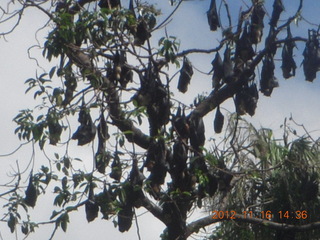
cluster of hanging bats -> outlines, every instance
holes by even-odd
[[[205,131],[202,117],[194,115],[186,116],[184,107],[179,106],[175,115],[170,113],[172,106],[170,100],[169,91],[160,79],[158,66],[151,63],[147,69],[139,75],[141,87],[132,99],[140,106],[146,107],[149,118],[150,132],[150,142],[143,166],[139,170],[137,158],[133,160],[131,172],[123,187],[126,197],[121,199],[121,209],[118,215],[118,225],[121,232],[127,231],[131,226],[134,213],[132,207],[140,207],[144,194],[142,188],[144,181],[149,185],[149,193],[156,199],[162,199],[161,186],[165,181],[166,173],[170,173],[172,179],[169,188],[178,189],[182,192],[196,192],[198,203],[201,207],[201,199],[207,195],[213,196],[217,190],[223,191],[229,188],[232,177],[222,159],[218,164],[219,171],[215,173],[210,172],[206,164],[202,151],[205,141]],[[261,43],[263,35],[265,10],[263,5],[260,1],[256,1],[242,27],[242,31],[226,42],[222,55],[217,51],[212,62],[212,88],[217,92],[225,86],[246,77],[243,85],[238,89],[234,97],[236,112],[241,115],[245,114],[254,115],[259,95],[253,71],[247,71],[255,56],[254,45]],[[77,140],[79,145],[85,145],[93,141],[96,135],[98,136],[98,147],[95,157],[97,170],[103,175],[112,158],[110,177],[119,183],[122,176],[122,165],[118,155],[112,155],[106,151],[106,142],[109,138],[107,122],[103,112],[100,114],[98,127],[96,127],[88,109],[83,105],[80,110],[78,120],[80,125],[71,138]],[[274,0],[273,10],[270,22],[270,31],[265,41],[266,53],[263,58],[260,81],[260,90],[265,96],[270,96],[274,88],[278,86],[278,82],[274,74],[275,65],[274,58],[279,45],[276,45],[277,25],[280,15],[284,8],[281,0]],[[319,35],[317,31],[310,30],[304,53],[303,68],[307,81],[313,81],[320,66],[320,52]],[[92,221],[97,217],[99,209],[106,217],[110,210],[107,204],[116,199],[115,192],[105,187],[104,191],[98,195],[94,195],[92,185],[90,185],[88,200],[85,205],[88,221]],[[112,67],[107,71],[107,77],[124,89],[133,78],[133,71],[127,66],[126,52],[119,48],[114,55]],[[295,76],[296,64],[293,57],[293,50],[295,46],[289,25],[287,35],[282,47],[282,70],[284,79]],[[178,90],[183,93],[187,92],[193,73],[193,67],[188,58],[184,56],[178,84]],[[135,38],[135,45],[143,45],[151,35],[149,27],[144,20],[140,20],[138,25],[132,32]],[[221,25],[215,0],[211,0],[210,8],[207,14],[210,30],[216,31]],[[55,145],[60,139],[62,128],[56,119],[48,117],[50,143]],[[170,201],[165,201],[162,212],[173,215],[175,211],[178,217],[179,208],[191,209],[190,201],[181,201],[180,205]],[[77,85],[75,78],[71,75],[67,75],[65,83],[66,89],[63,105],[69,104]],[[33,208],[38,197],[31,173],[29,184],[26,192],[25,203]],[[171,120],[173,142],[172,150],[166,145],[164,139],[156,137]],[[213,124],[215,133],[220,133],[223,127],[224,117],[220,110],[220,106],[217,106]],[[99,4],[100,8],[113,8],[120,7],[120,0],[100,0]],[[198,171],[202,172],[206,179],[206,183],[200,183],[196,175]],[[151,172],[146,180],[143,171],[144,167]],[[129,8],[135,16],[133,1],[131,0]],[[197,191],[193,190],[197,183]],[[189,203],[185,206],[182,202]]]

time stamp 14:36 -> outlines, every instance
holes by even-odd
[[[278,218],[281,219],[301,219],[303,220],[308,218],[308,214],[306,210],[288,211],[282,211],[272,212],[271,210],[263,211],[255,212],[257,211],[244,211],[241,213],[237,213],[236,211],[230,210],[232,211],[212,211],[212,218],[215,219],[222,219],[226,220],[227,219],[248,218],[258,218],[267,220],[271,220],[272,218],[276,217],[275,214],[277,214]]]

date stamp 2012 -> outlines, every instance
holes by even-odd
[[[282,211],[272,212],[271,210],[255,212],[256,211],[244,211],[240,213],[236,213],[238,212],[232,210],[230,211],[222,211],[214,210],[216,211],[212,211],[212,218],[215,219],[219,220],[224,220],[242,218],[258,218],[266,220],[270,220],[274,218],[277,213],[278,220],[279,219],[299,219],[303,220],[308,218],[308,214],[306,210],[288,211]]]

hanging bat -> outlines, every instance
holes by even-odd
[[[212,87],[216,89],[220,89],[218,88],[222,85],[221,80],[222,79],[224,75],[223,62],[220,56],[219,52],[217,52],[215,57],[211,64],[212,64],[214,73],[212,77]]]
[[[47,120],[48,127],[49,131],[49,142],[51,145],[55,145],[60,141],[60,137],[63,129],[61,125],[60,125],[58,120],[53,118],[49,113]]]
[[[131,205],[125,204],[122,208],[118,213],[118,227],[119,231],[123,233],[123,232],[127,231],[131,228],[133,217],[133,213],[134,215],[133,209]]]
[[[129,177],[129,180],[132,185],[137,185],[142,186],[144,179],[145,181],[145,177],[141,170],[138,167],[138,161],[135,157],[133,160],[132,167]]]
[[[159,140],[158,142],[153,142],[149,147],[146,160],[145,165],[150,173],[148,180],[150,181],[150,185],[151,189],[150,193],[155,199],[159,199],[160,197],[160,187],[164,182],[166,175],[167,171],[166,154],[166,150],[165,145],[163,140]]]
[[[25,204],[33,208],[34,207],[35,207],[38,195],[37,190],[33,182],[33,177],[32,172],[31,172],[29,180],[29,183],[27,188],[25,192],[25,196],[24,200]]]
[[[140,18],[137,27],[136,32],[134,32],[134,36],[135,36],[134,40],[134,44],[138,46],[140,46],[144,44],[146,40],[148,40],[151,36],[151,34],[148,25],[144,19],[142,18]]]
[[[199,151],[201,146],[203,146],[205,142],[205,129],[202,117],[191,115],[188,120],[189,126],[190,126],[189,131],[190,143],[193,148],[197,151]]]
[[[77,85],[77,81],[73,74],[66,74],[65,77],[65,81],[64,83],[66,87],[65,93],[65,97],[62,103],[63,107],[64,106],[68,105],[71,101],[73,97],[73,94],[76,89]]]
[[[304,58],[303,63],[303,68],[306,80],[311,82],[316,78],[316,74],[319,68],[320,64],[320,50],[319,41],[317,37],[318,36],[317,31],[313,30],[309,30],[308,37],[308,41],[306,42],[306,46],[303,53]]]
[[[270,22],[270,24],[272,27],[276,27],[277,25],[277,23],[280,17],[280,13],[281,14],[283,10],[284,12],[284,7],[282,1],[283,0],[275,0],[273,4],[273,10]]]
[[[193,74],[193,69],[191,64],[187,57],[184,57],[183,60],[183,65],[180,71],[180,75],[178,85],[178,90],[183,93],[184,93],[188,90],[188,86],[190,82],[191,78]]]
[[[112,178],[118,182],[120,182],[122,174],[122,168],[121,163],[119,157],[117,153],[115,153],[114,159],[111,166],[111,170],[110,177]]]
[[[220,110],[220,106],[217,106],[217,108],[214,121],[214,129],[215,133],[221,133],[223,127],[224,121],[224,117]]]
[[[235,96],[235,100],[234,100],[236,111],[238,115],[242,115],[246,114],[245,99],[244,93],[243,92],[241,88],[241,91],[237,92]]]
[[[258,44],[261,40],[263,33],[264,24],[263,21],[265,14],[265,12],[263,8],[263,4],[261,3],[256,3],[256,5],[255,5],[251,16],[250,35],[250,39],[252,44]]]
[[[172,169],[175,174],[173,175],[176,175],[181,176],[182,172],[187,168],[188,150],[184,143],[181,141],[176,141],[174,145],[173,146],[173,158]]]
[[[98,215],[99,209],[99,205],[95,202],[93,190],[93,186],[92,181],[89,185],[89,195],[87,201],[85,203],[85,208],[86,218],[88,222],[90,222],[94,220]]]
[[[253,116],[255,113],[259,96],[256,84],[252,82],[250,86],[245,88],[246,89],[245,92],[244,96],[245,96],[244,102],[245,106],[245,111],[251,116]]]
[[[209,10],[207,12],[208,23],[211,31],[216,31],[219,26],[220,28],[220,23],[218,13],[217,14],[216,2],[215,0],[211,0],[211,2]]]
[[[279,86],[278,82],[274,75],[274,67],[275,69],[273,58],[274,57],[266,55],[264,59],[261,73],[260,87],[260,91],[266,96],[270,96],[274,88]]]
[[[173,127],[174,125],[174,130],[176,131],[180,138],[186,141],[188,139],[189,135],[189,125],[186,118],[184,108],[181,115],[181,107],[179,106],[176,114],[174,118]]]
[[[235,56],[239,58],[245,63],[249,60],[253,60],[252,59],[255,54],[255,53],[253,49],[247,29],[248,27],[246,23],[243,30],[243,32],[240,38],[236,43],[236,47]]]
[[[90,114],[89,114],[85,108],[82,108],[79,113],[79,117],[78,120],[80,123],[80,125],[75,133],[73,134],[72,139],[77,140],[78,140],[78,145],[82,145],[81,146],[89,143],[94,139],[96,132],[96,127],[92,121]]]
[[[282,66],[281,66],[283,74],[283,77],[287,79],[293,76],[295,76],[296,64],[293,58],[293,48],[296,46],[294,42],[292,40],[291,42],[292,36],[290,29],[290,27],[288,24],[287,31],[287,36],[286,40],[287,40],[284,44],[282,51]]]
[[[223,79],[225,83],[231,83],[233,80],[234,74],[233,67],[233,63],[231,59],[231,50],[229,46],[227,46],[224,53],[223,65],[223,69],[224,77]]]
[[[96,167],[100,173],[104,174],[106,166],[108,166],[109,162],[111,158],[110,153],[105,151],[106,147],[106,142],[110,137],[109,133],[108,132],[108,127],[105,120],[104,115],[105,114],[101,113],[100,118],[100,122],[97,129],[98,129],[98,148],[95,157],[95,161]]]

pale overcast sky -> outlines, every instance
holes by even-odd
[[[27,48],[36,44],[35,35],[36,30],[41,27],[46,16],[35,9],[26,11],[18,28],[4,39],[0,37],[0,65],[2,70],[0,76],[2,84],[0,90],[1,110],[0,147],[0,155],[13,151],[20,143],[13,133],[16,126],[12,121],[13,117],[17,114],[19,109],[31,108],[36,105],[32,94],[24,95],[26,87],[23,82],[29,78],[35,76],[35,71],[41,72],[34,61],[28,58]],[[277,69],[276,76],[279,80],[280,87],[273,90],[272,98],[260,96],[255,116],[247,118],[257,125],[279,130],[284,118],[292,115],[297,122],[305,124],[306,128],[310,130],[316,130],[320,129],[319,121],[320,117],[320,75],[311,83],[305,81],[301,64],[302,59],[298,58],[296,62],[298,67],[296,77],[287,80],[283,80],[281,69]],[[220,32],[214,33],[209,31],[206,15],[210,2],[209,0],[201,1],[185,1],[167,28],[169,35],[178,36],[181,40],[181,50],[188,48],[213,48],[220,37]],[[54,239],[75,239],[79,240],[90,239],[138,239],[136,225],[134,224],[128,233],[121,234],[113,225],[112,221],[98,220],[88,224],[85,218],[84,208],[77,213],[70,214],[70,223],[66,234],[59,229]],[[162,223],[142,209],[137,214],[143,214],[139,219],[139,224],[141,239],[147,240],[152,239],[158,239],[165,226]],[[15,155],[0,158],[1,163],[0,176],[0,185],[7,182],[6,174],[12,172],[11,165],[14,169],[16,160],[23,166],[29,161],[32,153],[30,147],[23,147]],[[211,77],[195,71],[195,75],[192,79],[189,92],[184,95],[177,92],[176,97],[180,99],[193,99],[197,93],[209,92],[211,88]],[[45,197],[41,196],[35,211],[29,212],[33,218],[43,221],[48,220],[52,212],[52,197],[48,193]],[[305,0],[303,15],[308,21],[319,24],[320,1],[316,0]],[[192,55],[190,59],[196,68],[204,72],[209,72],[214,54],[207,55]],[[54,226],[42,226],[27,239],[39,240],[48,239]],[[295,11],[298,5],[299,0],[283,0],[286,10],[281,20]],[[0,232],[0,239],[15,239],[14,235],[9,234],[9,230],[5,223],[1,223]],[[32,56],[38,56],[39,64],[48,71],[53,67],[40,57],[41,51],[31,50]],[[232,0],[230,6],[233,19],[237,18],[239,9],[237,5],[247,1],[236,1]],[[208,126],[207,137],[213,136],[212,123],[214,112],[207,115],[205,120]],[[293,33],[300,31],[303,36],[307,36],[307,31],[310,27],[301,22],[298,29],[292,28]],[[168,1],[163,1],[158,6],[162,8],[164,13],[173,8],[169,6]],[[233,113],[234,110],[233,103],[229,101],[221,105]],[[82,150],[83,156],[92,159],[91,149],[87,150]],[[39,41],[42,42],[46,32],[45,29],[38,34]],[[304,48],[304,44],[298,45],[300,55]],[[18,239],[23,239],[20,234]],[[266,2],[273,4],[271,0]],[[43,159],[37,159],[38,163]],[[122,3],[127,4],[128,0]],[[1,205],[5,204],[0,200]]]

